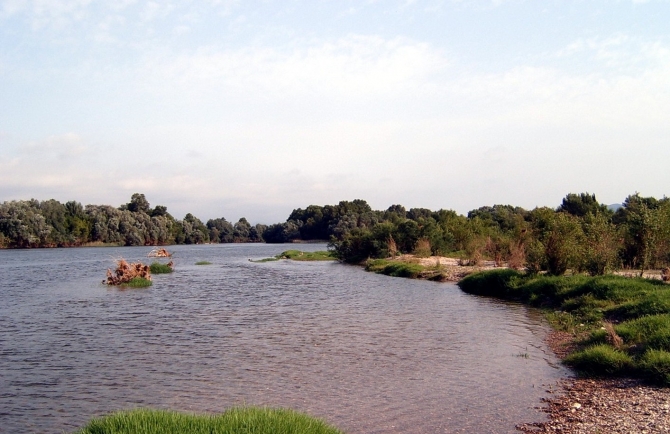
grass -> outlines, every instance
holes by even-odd
[[[593,277],[579,275],[558,277],[550,276],[527,275],[511,270],[492,270],[469,275],[458,283],[461,289],[468,293],[514,300],[545,309],[550,323],[554,328],[572,333],[577,350],[563,361],[586,376],[634,376],[646,378],[658,384],[670,386],[670,286],[660,281],[610,275]]]
[[[325,251],[305,252],[297,250],[288,250],[279,254],[274,257],[257,260],[249,260],[252,262],[260,263],[276,261],[284,259],[288,259],[298,261],[332,261],[337,259],[334,255],[335,251]]]
[[[128,282],[124,284],[122,284],[122,286],[126,286],[134,288],[139,288],[148,287],[152,285],[152,281],[141,277],[135,277]]]
[[[199,261],[194,264],[196,265],[211,265],[212,263],[213,262],[205,261]]]
[[[321,420],[287,409],[251,408],[234,408],[218,415],[200,415],[188,414],[171,411],[141,409],[114,413],[108,416],[94,419],[74,434],[343,434],[339,430],[326,424]]]
[[[416,279],[424,279],[434,281],[441,281],[450,280],[451,278],[444,266],[439,265],[425,265],[415,262],[410,262],[388,259],[369,259],[365,265],[365,270],[368,271],[395,277],[402,277]]]
[[[297,250],[287,250],[276,256],[279,259],[289,259],[297,261],[323,261],[336,260],[335,256],[333,251],[325,251],[305,252]]]
[[[567,356],[563,361],[568,365],[574,368],[581,373],[590,376],[621,376],[630,372],[634,366],[634,362],[630,355],[622,351],[618,350],[607,344],[600,344],[588,347],[580,351],[575,352]]]
[[[167,264],[163,264],[158,262],[152,262],[150,266],[150,270],[152,274],[165,274],[172,273],[173,271],[172,267],[168,266]]]
[[[381,274],[397,277],[416,278],[424,271],[424,267],[419,264],[406,262],[393,261],[382,259],[378,259],[374,260],[369,260],[366,264],[365,270]]]

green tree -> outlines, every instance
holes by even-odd
[[[594,215],[601,214],[611,216],[612,212],[604,204],[600,204],[597,200],[595,194],[591,194],[587,193],[574,194],[570,193],[562,200],[562,204],[558,207],[557,211],[561,212],[565,212],[577,217],[584,217],[590,213]]]
[[[549,208],[537,208],[531,212],[531,221],[534,236],[543,247],[547,271],[553,275],[562,275],[570,268],[578,268],[581,263],[581,256],[580,245],[583,234],[579,219],[568,213],[556,212]],[[527,254],[534,254],[536,250],[532,248],[527,251]],[[527,262],[536,262],[537,258],[527,258]]]

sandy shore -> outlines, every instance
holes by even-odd
[[[425,267],[432,267],[439,268],[444,281],[457,282],[469,274],[476,272],[498,268],[494,261],[481,261],[476,265],[461,265],[459,259],[440,256],[433,256],[425,258],[420,258],[413,255],[402,255],[392,259],[399,261],[417,263]]]

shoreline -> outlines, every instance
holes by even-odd
[[[519,432],[544,434],[553,433],[575,434],[618,433],[625,434],[634,433],[657,434],[670,433],[670,388],[650,385],[639,379],[629,378],[593,378],[576,377],[563,379],[546,389],[551,396],[543,399],[536,408],[547,415],[548,419],[544,422],[520,423],[515,428]],[[441,269],[442,281],[457,282],[466,276],[476,272],[508,267],[496,265],[494,261],[481,261],[479,265],[461,265],[458,259],[443,257],[416,258],[412,255],[403,255],[389,260],[417,264],[428,269],[437,267]],[[579,345],[574,334],[552,328],[545,340],[550,349],[561,361]],[[645,273],[645,278],[659,279],[660,275],[651,271]]]
[[[577,434],[614,433],[626,434],[631,433],[660,434],[670,432],[670,388],[645,384],[641,379],[623,378],[582,378],[577,377],[562,379],[556,384],[557,388],[551,386],[546,391],[553,396],[542,400],[543,405],[536,408],[549,416],[546,422],[521,423],[516,426],[517,431],[528,433],[554,433]],[[545,339],[550,349],[562,360],[574,349],[577,344],[572,333],[552,329]]]

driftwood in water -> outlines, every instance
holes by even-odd
[[[117,269],[113,272],[109,268],[107,271],[107,279],[102,282],[109,285],[119,285],[127,283],[133,279],[139,277],[151,281],[151,274],[149,266],[139,262],[135,263],[129,263],[123,259],[119,259],[117,262]]]
[[[169,253],[165,248],[158,248],[150,251],[147,256],[150,257],[171,257],[173,253]]]

